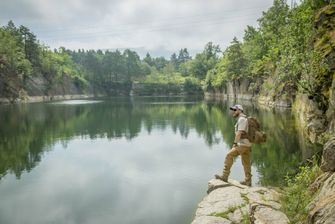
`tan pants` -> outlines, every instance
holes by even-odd
[[[244,168],[245,178],[246,182],[247,181],[251,180],[252,175],[251,174],[251,160],[250,162],[251,147],[237,146],[231,149],[226,156],[224,165],[223,176],[227,177],[229,176],[231,167],[232,167],[234,158],[235,158],[239,155],[241,155],[242,164]]]

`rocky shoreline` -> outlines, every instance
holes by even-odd
[[[287,217],[281,210],[281,205],[279,202],[279,193],[273,189],[262,187],[249,187],[239,184],[236,180],[230,179],[226,182],[215,179],[211,179],[208,184],[208,195],[199,203],[194,220],[193,220],[192,224],[223,224],[244,223],[285,224],[289,223],[289,219]]]
[[[281,210],[282,206],[280,203],[280,193],[274,189],[263,187],[248,187],[240,184],[236,180],[230,179],[226,182],[215,179],[211,179],[208,184],[207,196],[199,203],[196,212],[195,217],[192,224],[229,224],[240,223],[263,224],[285,224],[290,223],[289,219]],[[308,215],[308,219],[304,223],[330,224],[335,223],[335,136],[324,145],[322,161],[320,167],[323,172],[309,187],[311,191],[316,192],[314,199],[309,204],[306,208]]]
[[[82,99],[86,99],[95,97],[97,97],[92,94],[77,94],[73,95],[62,95],[44,96],[31,96],[27,97],[24,99],[17,99],[14,103],[29,103],[42,102],[46,102],[62,100],[67,100]],[[12,103],[14,102],[12,102],[6,98],[0,98],[0,104],[8,104]]]

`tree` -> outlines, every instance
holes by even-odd
[[[33,69],[33,75],[34,73],[36,74],[40,72],[39,70],[40,64],[40,48],[35,35],[32,33],[30,31],[27,27],[21,25],[19,28],[19,32],[22,40],[25,57],[28,61],[29,60],[32,65]],[[27,77],[28,76],[24,76],[24,83]]]
[[[178,61],[178,59],[176,53],[173,53],[170,58],[170,63],[171,63],[175,70],[177,70],[179,66]]]
[[[269,49],[269,48],[278,47],[278,42],[282,39],[284,32],[282,32],[284,28],[287,24],[287,19],[289,10],[289,6],[287,5],[286,0],[274,0],[273,6],[267,11],[263,13],[262,17],[259,19],[260,31],[265,42],[266,47]]]
[[[24,97],[23,81],[23,77],[31,73],[31,64],[26,58],[25,60],[24,50],[20,44],[19,40],[15,34],[15,29],[11,28],[12,29],[4,28],[0,28],[0,80],[3,84],[3,88],[2,92],[3,96],[7,98],[11,101],[14,101],[18,98]]]
[[[191,60],[191,58],[187,50],[187,48],[182,48],[184,49],[180,49],[177,60],[177,69],[179,69],[179,66],[184,63],[190,60]]]
[[[241,42],[238,41],[236,37],[234,37],[233,41],[232,41],[230,46],[225,50],[224,55],[225,65],[224,65],[227,78],[234,80],[234,79],[238,79],[242,77],[245,77],[247,73],[246,68],[246,60],[244,55],[242,51],[242,46]]]
[[[121,80],[122,76],[126,75],[125,74],[125,62],[123,57],[120,51],[116,50],[118,51],[112,52],[107,51],[102,60],[102,69],[104,74],[108,77],[110,77],[105,80],[107,81],[107,79],[109,83],[122,81]]]
[[[125,77],[127,81],[131,81],[134,77],[137,77],[142,75],[141,71],[140,62],[140,58],[137,53],[128,49],[127,49],[123,52],[123,56],[125,61],[125,69],[126,67],[125,75],[126,75]]]
[[[212,44],[214,43],[211,42],[207,43],[202,53],[197,54],[190,67],[190,70],[191,74],[200,79],[205,79],[206,75],[209,70],[213,69],[218,61],[218,53],[221,52],[219,47],[218,45],[214,45]]]
[[[153,60],[153,64],[155,68],[159,71],[161,71],[168,63],[168,61],[163,57],[157,57],[159,58],[154,58]]]
[[[146,52],[146,57],[142,60],[145,62],[149,65],[152,66],[154,65],[153,60],[148,52],[147,54]]]
[[[262,58],[267,54],[263,38],[262,37],[260,31],[251,26],[247,26],[243,39],[243,43],[241,47],[244,56],[246,61],[246,71],[249,75],[254,76],[262,76],[263,74],[263,63]]]

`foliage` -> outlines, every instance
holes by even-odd
[[[316,192],[313,192],[309,187],[316,179],[321,173],[321,171],[317,164],[312,165],[314,166],[304,166],[300,167],[299,173],[294,176],[286,178],[287,186],[284,190],[281,200],[285,214],[287,214],[291,222],[296,223],[306,221],[307,215],[308,215],[307,206],[313,199]]]
[[[235,37],[231,43],[231,45],[225,50],[222,62],[225,74],[226,79],[230,80],[234,80],[238,79],[242,77],[246,77],[245,72],[246,74],[246,60],[244,55],[242,51],[242,44],[238,41],[236,37]]]
[[[32,66],[29,60],[25,58],[25,53],[23,48],[20,44],[19,38],[13,36],[15,32],[18,32],[18,30],[11,27],[8,27],[0,29],[0,80],[3,84],[3,88],[0,92],[2,92],[2,95],[8,98],[12,101],[19,97],[19,93],[23,88],[23,81],[24,77],[30,74],[32,70]]]
[[[290,9],[285,0],[274,0],[273,4],[258,20],[259,24],[258,28],[247,26],[243,38],[243,42],[239,42],[235,37],[223,53],[223,56],[211,70],[206,73],[204,84],[205,91],[220,91],[226,87],[227,82],[241,79],[260,78],[263,80],[254,88],[259,89],[263,89],[262,93],[273,97],[273,100],[294,97],[298,91],[308,94],[312,100],[319,102],[319,108],[326,112],[327,108],[327,100],[329,96],[328,90],[331,84],[331,77],[334,72],[330,68],[333,59],[325,57],[332,51],[329,31],[333,20],[329,17],[327,22],[324,15],[322,18],[325,24],[316,26],[316,14],[320,13],[320,8],[331,3],[327,1],[305,0]],[[328,14],[332,10],[325,7]],[[194,62],[199,58],[196,57]]]
[[[253,84],[253,88],[262,94],[270,95],[273,100],[294,97],[298,91],[309,94],[310,98],[318,102],[321,110],[326,111],[328,107],[329,89],[334,71],[330,55],[333,50],[333,39],[331,28],[334,20],[329,16],[320,16],[324,10],[327,15],[333,12],[331,6],[334,1],[318,0],[304,0],[290,8],[285,0],[274,0],[272,6],[259,17],[257,27],[247,26],[241,42],[235,37],[227,48],[221,53],[219,46],[210,42],[206,44],[202,52],[196,54],[193,60],[186,48],[182,48],[168,59],[161,57],[152,57],[148,52],[142,60],[137,53],[128,49],[122,51],[82,50],[73,51],[61,47],[53,52],[39,43],[36,37],[27,27],[21,26],[17,28],[11,20],[6,26],[0,28],[0,59],[1,79],[4,84],[0,89],[1,95],[14,99],[19,97],[18,91],[25,92],[27,80],[37,77],[44,77],[47,81],[46,94],[57,85],[63,85],[64,77],[70,77],[78,88],[84,89],[90,86],[94,93],[111,94],[116,84],[123,85],[134,82],[155,83],[174,85],[180,85],[187,80],[194,80],[190,83],[200,83],[205,91],[223,91],[229,81],[238,81],[242,79],[259,80]]]
[[[175,95],[186,94],[198,94],[196,95],[202,94],[201,81],[193,77],[185,77],[180,74],[176,72],[172,73],[162,74],[164,73],[155,72],[136,81],[144,86],[141,91],[137,89],[135,92],[141,95],[164,95],[171,94]]]
[[[190,65],[190,73],[194,76],[199,79],[203,79],[207,76],[206,75],[209,70],[213,69],[218,61],[218,54],[220,51],[220,49],[218,45],[214,45],[212,42],[208,42],[210,43],[207,43],[203,52],[196,55],[194,61],[193,59]]]

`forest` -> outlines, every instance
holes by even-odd
[[[334,73],[334,53],[332,49],[335,43],[335,37],[331,31],[334,27],[335,21],[332,15],[335,11],[333,1],[315,0],[306,0],[290,7],[285,0],[274,0],[273,4],[258,20],[258,27],[246,26],[242,40],[234,38],[226,49],[220,49],[220,45],[210,42],[205,45],[203,51],[191,57],[186,48],[181,49],[167,59],[163,57],[152,57],[149,52],[142,59],[136,52],[129,49],[121,51],[84,50],[86,49],[70,50],[63,47],[53,50],[41,43],[34,34],[25,26],[16,26],[13,21],[9,21],[7,25],[0,28],[0,96],[14,101],[31,95],[28,84],[30,80],[43,79],[44,84],[39,95],[53,95],[52,88],[56,85],[61,85],[70,80],[80,92],[107,95],[118,94],[112,89],[119,88],[127,88],[126,95],[130,92],[132,84],[137,83],[144,84],[143,95],[176,94],[186,93],[199,94],[206,92],[219,92],[224,89],[227,82],[248,79],[255,80],[254,91],[260,95],[264,94],[269,95],[274,99],[288,96],[293,97],[299,92],[308,94],[310,98],[320,102],[320,108],[326,112],[329,92]],[[320,17],[320,10],[326,15],[330,18]]]

